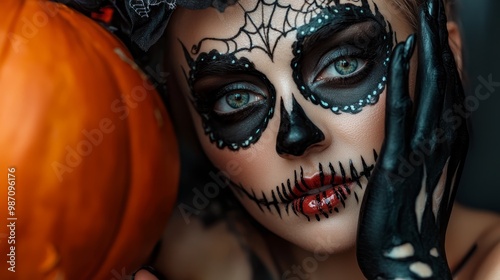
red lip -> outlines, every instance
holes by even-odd
[[[295,211],[300,212],[306,215],[314,215],[330,213],[334,211],[338,212],[338,205],[343,203],[351,193],[350,186],[353,180],[345,178],[345,176],[332,176],[328,174],[317,173],[311,177],[303,177],[301,173],[300,180],[296,178],[294,188],[292,189],[293,193],[297,198],[293,200],[292,205]],[[307,193],[327,186],[332,185],[328,188],[313,194],[309,194]]]

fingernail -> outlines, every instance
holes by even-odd
[[[404,58],[408,61],[411,57],[413,53],[415,46],[416,35],[415,34],[411,34],[407,39],[405,43],[404,50]]]
[[[135,276],[139,271],[144,270],[148,271],[150,273],[160,280],[164,280],[165,278],[155,269],[151,266],[147,265],[145,265],[136,270],[132,275],[132,280],[136,279],[135,278]]]
[[[429,0],[427,4],[428,4],[428,12],[431,17],[436,18],[438,13],[438,3],[437,5],[436,0]]]

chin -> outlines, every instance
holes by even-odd
[[[333,213],[327,218],[323,218],[318,221],[315,219],[307,219],[302,216],[297,216],[292,213],[279,215],[268,211],[262,211],[254,204],[244,199],[241,202],[250,214],[264,227],[279,237],[305,250],[313,253],[330,254],[335,254],[344,252],[353,249],[355,245],[360,205],[355,199],[350,199],[346,201],[345,208],[340,209],[338,213]],[[360,195],[360,202],[362,197],[362,192],[358,192]]]

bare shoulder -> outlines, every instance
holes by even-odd
[[[484,258],[479,262],[481,263],[478,267],[477,271],[474,276],[474,279],[479,279],[486,280],[493,279],[491,280],[500,279],[500,216],[495,214],[492,218],[492,226],[488,228],[480,238],[481,238],[485,248]]]
[[[478,267],[477,271],[474,275],[474,279],[493,280],[500,279],[500,243],[497,239],[496,245],[494,245],[484,258],[480,266]],[[500,236],[500,230],[497,230],[497,236]]]
[[[459,205],[455,205],[448,229],[447,239],[447,251],[449,258],[450,266],[456,273],[456,279],[479,279],[483,280],[494,279],[500,279],[500,215],[491,212],[471,209]]]

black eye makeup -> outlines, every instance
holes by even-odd
[[[336,114],[343,112],[356,114],[361,111],[364,106],[376,104],[385,87],[387,66],[393,45],[393,33],[390,25],[385,20],[375,5],[375,13],[370,8],[367,2],[363,0],[363,6],[358,6],[350,4],[326,7],[308,23],[297,29],[297,40],[293,46],[294,58],[291,63],[293,71],[293,77],[302,95],[313,103],[331,111]]]
[[[204,131],[211,141],[220,149],[227,147],[232,150],[237,150],[248,147],[259,139],[273,115],[276,96],[275,89],[264,74],[255,69],[255,65],[246,58],[237,58],[232,54],[221,54],[217,50],[213,50],[208,53],[201,53],[196,60],[192,59],[183,45],[184,52],[190,68],[189,73],[184,72],[192,93],[191,98],[193,105],[201,117]]]
[[[258,141],[274,114],[276,95],[274,87],[264,74],[256,69],[255,65],[246,57],[235,57],[239,52],[256,50],[265,54],[273,61],[278,42],[292,31],[296,32],[296,40],[291,46],[293,57],[291,64],[294,81],[304,98],[336,114],[345,113],[358,113],[367,105],[376,104],[386,85],[386,74],[390,53],[394,45],[392,28],[382,15],[374,2],[372,8],[367,0],[356,1],[361,5],[341,4],[339,0],[310,0],[298,5],[283,5],[277,2],[255,1],[254,8],[238,5],[243,9],[245,20],[238,32],[228,37],[217,38],[211,37],[203,38],[188,51],[180,41],[189,69],[183,69],[191,92],[191,101],[201,117],[204,131],[212,143],[221,149],[226,147],[235,151],[241,148],[247,148]],[[205,42],[211,42],[221,46],[221,50],[212,49],[208,52],[200,52]],[[191,55],[197,56],[195,60]]]

